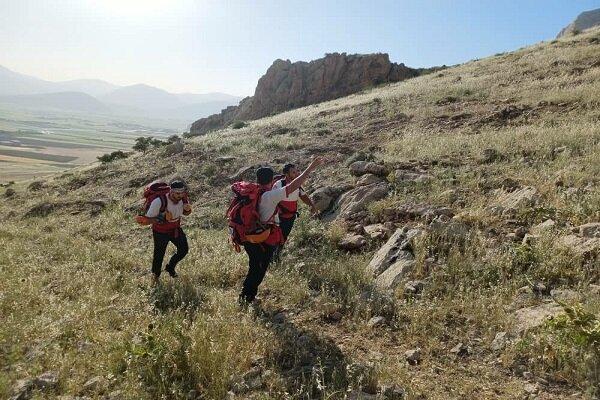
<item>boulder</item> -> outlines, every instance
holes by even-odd
[[[250,179],[251,177],[251,173],[254,172],[255,168],[254,166],[244,166],[246,167],[241,167],[236,173],[228,177],[228,178],[231,182],[235,182],[239,181],[243,179]]]
[[[539,197],[537,189],[533,187],[528,186],[511,192],[507,192],[503,190],[498,190],[498,205],[505,209],[512,209],[516,210],[525,207],[531,207],[536,205],[539,200]]]
[[[357,182],[357,186],[365,186],[380,182],[383,180],[382,179],[375,175],[371,173],[367,173],[359,178]]]
[[[344,184],[336,186],[330,186],[322,187],[317,189],[311,193],[311,198],[317,210],[322,213],[328,211],[331,207],[336,199],[343,193],[351,189],[352,186]]]
[[[342,238],[338,244],[338,246],[340,249],[352,251],[361,249],[363,247],[367,244],[366,240],[363,235],[355,234],[348,234]]]
[[[545,303],[535,306],[525,307],[514,312],[514,329],[516,333],[522,333],[526,331],[537,327],[545,323],[550,318],[554,317],[564,311],[561,306],[555,302],[548,302],[550,303]]]
[[[545,232],[547,232],[553,229],[556,225],[555,221],[551,219],[548,219],[543,222],[539,224],[534,226],[530,229],[530,233],[535,235],[539,235]]]
[[[577,229],[579,233],[582,237],[589,238],[600,238],[600,222],[593,222],[595,223],[590,223],[579,226]]]
[[[355,176],[362,176],[367,174],[371,174],[377,176],[383,176],[387,175],[387,170],[385,166],[373,162],[367,161],[354,161],[349,167],[350,173]]]
[[[569,249],[575,253],[581,256],[589,256],[596,253],[600,252],[600,238],[590,238],[582,237],[575,235],[568,235],[563,237],[559,240],[559,244]]]
[[[396,263],[404,261],[409,261],[414,262],[414,257],[412,253],[411,241],[423,231],[415,229],[407,231],[403,229],[399,228],[381,248],[377,252],[371,260],[366,271],[376,277],[383,273]]]
[[[381,390],[382,396],[383,394],[383,399],[388,400],[401,400],[405,399],[406,392],[403,388],[395,384],[394,385],[388,386],[383,386]]]
[[[334,211],[333,216],[338,217],[347,218],[358,212],[366,210],[367,206],[371,203],[382,199],[386,197],[389,189],[387,183],[377,183],[372,185],[358,187],[347,192],[340,196],[334,205]]]
[[[386,290],[394,290],[401,282],[404,279],[414,270],[415,262],[414,257],[410,254],[409,258],[399,259],[377,277],[374,283],[380,288]]]

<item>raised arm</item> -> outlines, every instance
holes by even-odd
[[[313,160],[305,170],[295,179],[286,186],[286,195],[292,193],[301,187],[307,179],[311,172],[324,163],[324,158],[318,157]]]

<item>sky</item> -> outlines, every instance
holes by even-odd
[[[572,21],[580,12],[600,7],[600,0],[362,0],[247,0],[0,0],[0,64],[15,71],[49,80],[100,79],[121,85],[144,83],[173,92],[222,92],[241,96],[252,95],[258,80],[275,59],[311,60],[333,52],[362,53],[389,52],[390,60],[414,67],[426,67],[445,64],[451,65],[515,49],[541,41],[553,39],[560,29]]]

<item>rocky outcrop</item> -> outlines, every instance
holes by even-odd
[[[190,135],[200,135],[212,130],[222,128],[237,120],[253,120],[292,109],[349,95],[378,84],[400,81],[418,75],[419,71],[401,64],[391,63],[387,54],[352,55],[334,53],[310,62],[297,62],[293,63],[288,60],[277,59],[259,80],[254,96],[243,99],[238,106],[231,106],[214,115],[199,120],[193,123],[190,129]]]
[[[594,9],[596,10],[587,11],[582,13],[570,24],[561,30],[557,36],[557,38],[570,35],[574,33],[600,25],[600,9]]]

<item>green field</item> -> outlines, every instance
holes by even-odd
[[[0,104],[0,184],[37,178],[64,170],[96,161],[97,156],[117,150],[129,149],[136,137],[143,136],[165,137],[182,132],[186,125],[180,121],[170,121],[121,116],[96,115],[52,110],[36,110],[21,108],[6,104]]]

